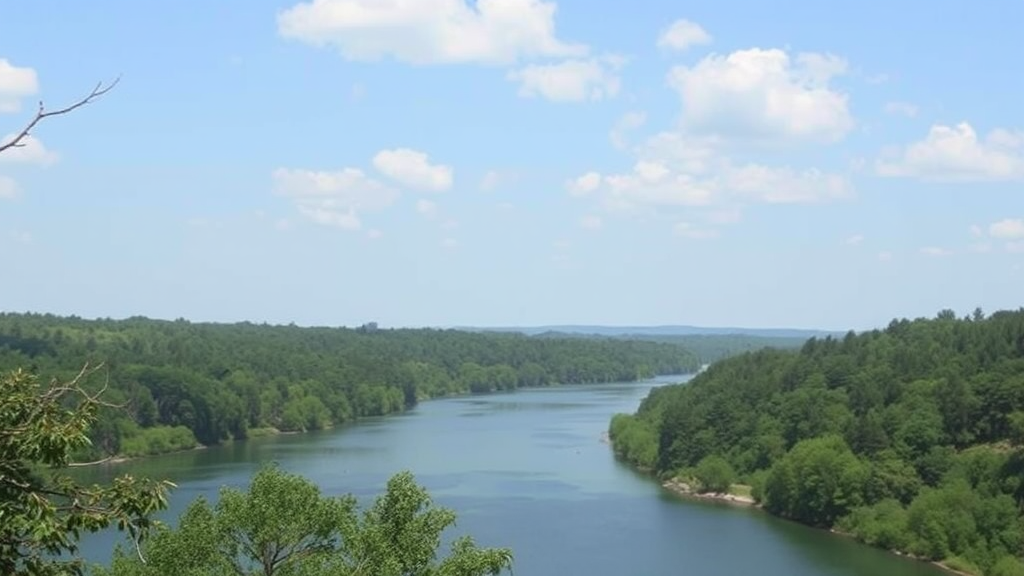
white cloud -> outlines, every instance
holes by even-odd
[[[5,162],[32,163],[30,164],[48,165],[52,164],[58,160],[58,155],[54,152],[47,149],[39,139],[30,135],[23,138],[20,142],[18,146],[10,148],[0,154],[0,161]],[[12,133],[0,138],[0,145],[8,143],[16,137],[16,134]]]
[[[988,230],[991,237],[1002,239],[1011,240],[1024,239],[1024,219],[1005,219],[990,224]]]
[[[864,240],[864,236],[860,234],[856,234],[846,238],[844,241],[845,244],[853,246],[861,244]]]
[[[0,200],[13,199],[19,195],[19,188],[16,182],[11,178],[0,174]]]
[[[603,226],[603,221],[601,217],[594,215],[587,215],[582,217],[580,221],[580,226],[585,229],[592,230],[600,230]]]
[[[567,43],[557,39],[555,32],[556,4],[539,0],[478,0],[468,3],[464,0],[313,0],[297,4],[279,13],[277,17],[279,35],[322,47],[328,46],[338,49],[345,58],[356,60],[374,60],[386,57],[415,64],[467,63],[509,64],[530,57],[576,57],[585,55],[589,49],[584,45]]]
[[[458,248],[459,244],[457,240],[449,237],[442,240],[441,242],[441,246],[446,249],[453,249]]]
[[[932,246],[921,248],[920,252],[926,255],[936,257],[940,257],[949,256],[954,254],[954,252],[948,249]]]
[[[1005,251],[1012,253],[1024,253],[1024,240],[1020,241],[1008,242],[1004,245]]]
[[[787,166],[769,166],[751,163],[739,164],[717,152],[715,141],[701,139],[694,141],[676,133],[660,133],[636,149],[638,158],[630,172],[604,175],[589,172],[567,183],[568,190],[576,196],[593,195],[605,210],[613,212],[643,212],[659,214],[666,210],[683,210],[691,213],[694,208],[702,208],[706,222],[713,224],[733,223],[741,219],[741,209],[752,204],[820,203],[850,198],[855,195],[853,186],[844,175],[813,169],[798,169]]]
[[[0,57],[0,113],[9,113],[18,112],[21,108],[21,99],[34,94],[38,91],[38,81],[36,73],[32,68],[14,66],[6,59]]]
[[[887,262],[893,260],[893,253],[886,251],[882,251],[877,256],[880,261]]]
[[[754,49],[735,51],[727,56],[711,54],[692,67],[680,66],[673,68],[669,75],[669,84],[678,92],[683,104],[681,125],[688,133],[710,135],[728,139],[772,143],[795,141],[832,142],[841,140],[855,125],[847,106],[847,96],[831,88],[829,84],[831,78],[846,73],[846,61],[835,56],[810,53],[799,54],[794,62],[786,52],[778,49]]]
[[[609,58],[573,59],[554,64],[536,64],[508,72],[507,79],[521,83],[518,94],[523,97],[541,97],[554,102],[569,102],[596,101],[613,98],[619,93],[621,82],[617,72],[622,64],[621,58]]]
[[[984,235],[984,230],[980,226],[976,225],[972,225],[969,229],[973,237],[980,237]]]
[[[383,174],[408,187],[418,189],[436,191],[442,191],[450,189],[453,184],[453,170],[450,166],[430,163],[428,155],[422,152],[406,148],[399,148],[391,150],[382,150],[373,157],[373,166]]]
[[[775,204],[782,203],[813,203],[848,198],[854,196],[852,185],[845,177],[837,174],[824,173],[816,169],[797,171],[788,167],[776,168],[753,164],[728,169],[724,177],[726,188],[737,193],[740,197],[760,202]]]
[[[919,111],[917,106],[907,102],[893,101],[885,104],[884,109],[885,112],[892,115],[901,115],[911,118],[916,117]]]
[[[717,231],[710,229],[705,229],[699,228],[688,222],[678,222],[673,228],[673,234],[677,236],[693,239],[708,239],[717,237],[718,235]]]
[[[352,230],[360,229],[362,225],[359,214],[364,212],[379,211],[393,204],[398,197],[398,191],[368,177],[360,169],[348,168],[333,172],[280,168],[272,173],[275,193],[292,199],[303,216],[317,223]]]
[[[627,145],[627,135],[628,133],[641,127],[646,121],[646,114],[638,111],[630,111],[625,114],[618,120],[609,133],[609,138],[615,148],[624,149]]]
[[[982,141],[968,122],[962,122],[954,127],[939,125],[932,126],[926,138],[898,150],[886,151],[876,164],[876,170],[881,176],[904,177],[916,177],[924,180],[952,182],[979,181],[1004,181],[1024,179],[1024,134],[1001,129],[994,130]]]
[[[709,44],[712,40],[711,35],[704,30],[701,26],[693,22],[683,19],[679,19],[666,29],[660,35],[657,43],[659,47],[682,51],[686,50],[692,46]]]
[[[591,171],[567,182],[566,187],[570,194],[574,196],[584,196],[589,194],[598,189],[601,184],[601,174]]]
[[[417,212],[428,218],[436,217],[438,210],[436,203],[425,199],[417,200],[416,207]]]
[[[650,159],[670,165],[676,170],[694,174],[703,174],[712,170],[714,165],[721,160],[720,148],[722,143],[714,138],[702,137],[698,138],[676,132],[662,132],[654,136],[638,147],[637,154],[640,158]]]
[[[632,173],[605,176],[603,183],[605,208],[614,211],[631,211],[663,207],[684,207],[707,206],[713,202],[715,191],[711,182],[703,182],[687,174],[679,173],[672,173],[660,164],[641,161],[634,166]]]
[[[378,229],[371,229],[367,231],[367,237],[372,240],[380,239],[384,234]]]

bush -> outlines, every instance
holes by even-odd
[[[722,457],[715,455],[705,456],[694,469],[694,476],[700,485],[699,493],[713,492],[718,493],[727,493],[736,476],[735,472],[730,464]]]

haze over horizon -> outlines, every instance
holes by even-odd
[[[0,156],[0,310],[94,317],[129,317],[356,326],[373,320],[384,326],[691,326],[839,330],[884,327],[893,317],[933,317],[938,310],[1018,309],[1024,277],[1024,77],[1020,72],[1022,2],[789,3],[787,10],[747,0],[688,6],[561,0],[418,0],[412,3],[357,0],[141,3],[113,0],[102,5],[42,0],[0,7],[0,142],[22,129],[42,99],[49,109],[65,105],[121,74],[121,84],[94,104],[39,125],[26,146]]]

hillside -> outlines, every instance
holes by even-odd
[[[0,314],[0,371],[22,368],[45,378],[69,379],[87,363],[103,365],[103,372],[90,378],[91,387],[109,386],[105,399],[126,409],[106,409],[93,431],[93,452],[84,458],[118,453],[132,455],[164,452],[277,430],[308,430],[334,426],[357,418],[402,411],[424,398],[463,393],[513,389],[517,387],[633,380],[661,374],[692,372],[700,366],[697,358],[678,345],[647,342],[564,339],[532,339],[522,335],[469,333],[452,330],[380,329],[371,324],[358,328],[307,328],[250,324],[211,324],[131,318],[126,320],[88,320],[36,314]]]
[[[616,339],[646,341],[668,343],[680,345],[698,357],[702,364],[708,364],[746,352],[768,348],[785,349],[800,348],[810,338],[797,336],[760,336],[736,333],[730,334],[713,334],[665,335],[628,333],[612,336],[567,332],[543,332],[532,336],[536,338],[569,338]]]
[[[545,325],[547,326],[519,327],[456,327],[461,330],[481,332],[509,332],[536,335],[546,333],[560,333],[578,335],[591,335],[615,337],[622,336],[679,336],[712,335],[724,336],[739,335],[767,338],[798,338],[804,340],[813,337],[820,337],[841,334],[835,331],[784,328],[703,327],[684,325],[646,326],[563,325]]]
[[[636,415],[617,415],[609,428],[617,451],[639,466],[650,467],[663,476],[680,476],[708,490],[739,482],[752,485],[754,495],[769,512],[812,525],[848,532],[868,543],[938,561],[976,573],[1002,576],[1024,572],[1024,515],[1024,313],[1023,309],[957,319],[951,311],[940,312],[935,319],[894,320],[887,328],[839,338],[811,339],[797,351],[767,350],[752,352],[716,363],[686,385],[658,388],[644,401]]]

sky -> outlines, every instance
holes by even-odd
[[[9,139],[31,120],[41,100],[50,110],[75,102],[100,82],[121,81],[105,96],[69,114],[44,120],[22,146],[0,155],[0,310],[95,317],[129,317],[353,326],[372,321],[384,326],[497,326],[554,324],[667,325],[868,329],[897,318],[1018,308],[1024,304],[1024,6],[1019,0],[858,2],[719,0],[712,2],[573,0],[405,0],[35,1],[0,4],[0,139]]]

